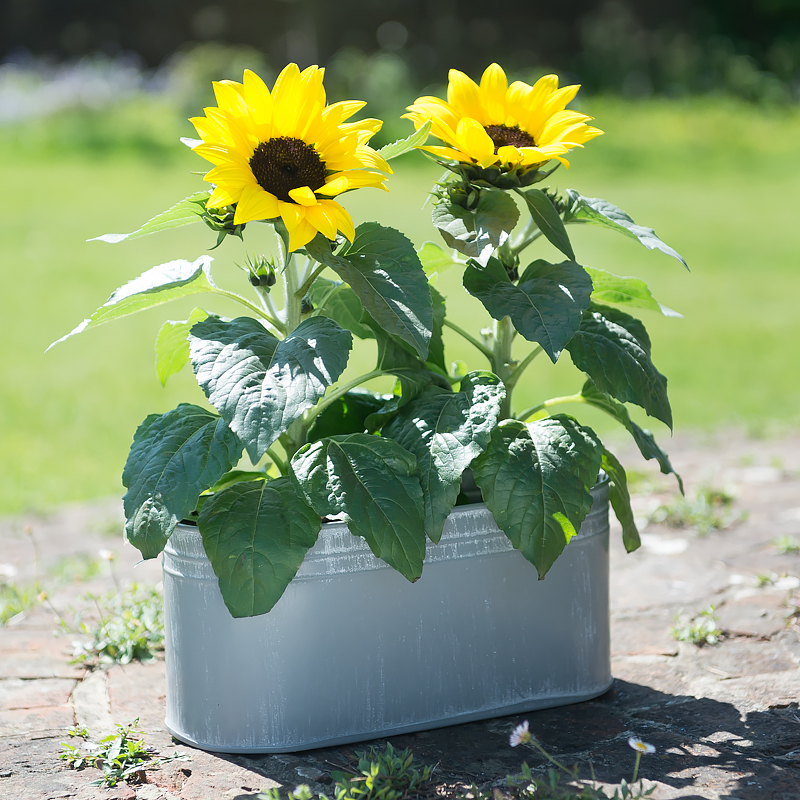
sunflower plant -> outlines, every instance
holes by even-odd
[[[112,293],[108,301],[61,340],[114,319],[190,295],[236,302],[243,312],[233,319],[199,306],[185,320],[164,322],[156,338],[156,370],[162,383],[190,362],[209,407],[183,403],[168,413],[148,416],[136,431],[124,471],[126,536],[148,559],[158,555],[181,520],[197,525],[228,609],[237,617],[266,613],[277,603],[328,519],[341,519],[382,559],[412,581],[420,578],[428,540],[438,542],[453,506],[482,499],[511,541],[544,577],[592,507],[590,491],[604,470],[627,550],[639,545],[622,466],[590,429],[571,416],[550,412],[555,405],[581,402],[604,410],[629,430],[645,458],[655,458],[665,474],[673,471],[665,451],[629,416],[629,402],[672,427],[665,379],[654,366],[646,328],[626,310],[643,308],[665,313],[642,281],[579,265],[566,230],[572,224],[601,224],[682,260],[654,234],[607,201],[541,187],[570,151],[601,134],[584,114],[565,108],[579,90],[547,75],[535,84],[508,83],[500,66],[489,66],[479,84],[453,69],[446,100],[423,96],[407,109],[416,132],[377,151],[368,144],[382,122],[355,118],[364,102],[327,102],[321,68],[288,65],[270,90],[256,74],[214,84],[217,104],[192,120],[199,138],[183,141],[211,165],[204,179],[211,187],[186,198],[130,234],[108,234],[98,239],[113,243],[200,221],[212,230],[212,250],[234,235],[267,250],[239,265],[247,295],[219,287],[212,276],[210,254],[155,266]],[[388,187],[390,160],[418,147],[446,169],[433,191],[432,221],[447,247],[427,242],[417,249],[402,232],[371,221],[356,225],[337,197],[353,190]],[[565,349],[584,377],[580,392],[518,410],[512,394],[531,363],[543,352],[554,363]],[[432,284],[436,272],[453,264],[463,271],[463,286],[489,314],[476,331],[447,317],[446,300]],[[475,370],[445,360],[444,327],[469,340],[482,360]],[[350,381],[341,379],[357,340],[375,340],[378,354],[374,368]],[[558,264],[523,255],[541,237],[551,242],[566,258]],[[389,395],[371,391],[365,384],[389,376],[395,386]],[[510,353],[516,336],[531,344],[520,361]]]

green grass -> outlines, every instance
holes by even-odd
[[[587,226],[570,230],[579,262],[646,279],[660,301],[686,315],[682,321],[643,314],[654,341],[654,362],[668,377],[677,431],[738,423],[757,431],[800,422],[800,384],[794,367],[800,320],[795,308],[800,287],[794,198],[800,195],[800,113],[777,112],[725,101],[627,103],[599,98],[587,107],[607,134],[574,156],[572,169],[555,173],[555,185],[613,201],[685,255],[693,272],[687,273],[676,261],[608,231]],[[145,150],[83,147],[71,152],[22,145],[20,134],[0,139],[5,198],[0,226],[1,280],[8,345],[3,357],[4,379],[0,388],[0,514],[49,507],[60,502],[121,493],[120,473],[133,432],[148,413],[164,412],[181,401],[204,402],[188,369],[160,387],[153,366],[153,340],[164,318],[183,319],[194,305],[190,300],[111,324],[67,341],[45,354],[45,348],[99,306],[114,289],[153,265],[177,258],[194,259],[212,244],[212,233],[199,225],[119,245],[84,241],[103,232],[127,232],[203,184],[191,171],[204,169],[201,161],[177,144],[174,157],[148,156]],[[391,194],[363,190],[344,199],[357,222],[374,218],[405,230],[417,243],[437,239],[422,202],[438,170],[416,155],[398,161]],[[565,356],[555,368],[539,358],[518,390],[518,409],[545,397],[575,392],[582,383]],[[439,276],[438,287],[448,292],[451,311],[488,325],[485,311],[459,287],[460,276],[453,270]],[[231,263],[244,258],[245,246],[230,240],[214,253],[219,283],[244,290],[243,275]],[[476,351],[450,337],[447,357],[465,359],[472,368],[485,367]],[[245,242],[250,251],[269,246],[266,226],[249,226]],[[537,255],[562,259],[547,245],[538,248]],[[652,426],[665,441],[669,434],[658,422]],[[214,302],[213,311],[237,313]],[[588,422],[607,427],[596,415]]]

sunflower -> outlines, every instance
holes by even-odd
[[[323,83],[324,70],[312,65],[301,72],[296,64],[288,64],[279,75],[271,91],[253,71],[245,70],[242,84],[225,80],[213,84],[218,106],[204,109],[206,116],[190,119],[203,142],[192,149],[215,166],[203,178],[215,187],[206,205],[211,209],[236,204],[234,224],[281,217],[289,233],[290,252],[307,244],[319,232],[333,241],[339,231],[352,242],[354,235],[353,221],[347,211],[332,198],[347,191],[363,187],[385,188],[386,173],[392,172],[385,160],[366,143],[383,123],[375,119],[345,122],[366,104],[358,101],[344,101],[327,106]]]
[[[429,146],[421,148],[443,158],[484,167],[496,166],[525,170],[555,159],[569,166],[563,155],[603,132],[586,124],[590,116],[564,108],[575,96],[580,87],[576,85],[559,88],[556,75],[545,75],[532,86],[516,80],[509,86],[504,72],[498,64],[492,64],[485,70],[479,86],[461,71],[449,70],[448,101],[428,96],[417,98],[404,117],[413,120],[416,130],[431,120],[431,133],[449,146]]]

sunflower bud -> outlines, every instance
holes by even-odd
[[[234,224],[235,206],[227,206],[220,209],[214,209],[206,208],[202,215],[202,219],[208,227],[218,233],[217,244],[210,249],[216,249],[228,235],[234,235],[243,240],[242,232],[245,228],[245,224]]]
[[[314,306],[307,294],[303,299],[301,305],[301,314],[304,315],[310,314],[314,310]]]
[[[254,255],[253,257],[247,256],[245,266],[241,268],[247,271],[249,282],[255,287],[259,287],[264,288],[268,291],[276,282],[275,268],[271,260],[264,255]]]

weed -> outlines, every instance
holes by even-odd
[[[50,576],[57,584],[64,584],[76,582],[86,582],[98,574],[100,566],[98,560],[84,554],[68,556],[59,559],[50,571]]]
[[[795,554],[800,553],[800,540],[794,536],[783,536],[773,541],[773,544],[779,554]]]
[[[157,587],[137,584],[119,593],[111,592],[101,597],[89,594],[85,598],[94,602],[100,617],[96,624],[84,622],[80,613],[76,614],[74,627],[64,626],[69,632],[89,635],[91,642],[77,642],[72,661],[94,668],[102,663],[115,663],[126,664],[136,660],[146,663],[153,661],[157,652],[163,649],[164,634],[163,599]]]
[[[722,530],[745,518],[746,513],[734,515],[731,508],[735,498],[732,493],[707,486],[699,488],[693,501],[683,496],[677,496],[668,503],[658,507],[648,516],[648,524],[661,523],[673,528],[694,527],[700,536],[705,536],[712,530]]]
[[[718,625],[718,618],[715,612],[715,606],[710,605],[695,617],[687,621],[683,615],[679,614],[675,619],[676,625],[670,629],[670,635],[678,641],[690,643],[700,646],[717,644],[721,640],[722,632]]]
[[[6,624],[9,620],[28,609],[36,603],[40,594],[38,584],[25,586],[9,581],[2,581],[0,585],[0,627]]]
[[[334,783],[334,800],[399,800],[417,792],[421,786],[429,781],[434,767],[424,766],[421,773],[413,766],[413,755],[409,749],[397,752],[389,742],[382,752],[373,747],[366,751],[356,752],[358,760],[358,775],[336,771],[331,773]],[[289,800],[312,800],[313,795],[307,785],[301,785],[288,793]],[[265,791],[259,795],[260,800],[280,800],[280,793],[276,787]],[[320,794],[320,800],[330,800],[327,796]]]
[[[757,587],[761,588],[774,585],[776,578],[776,576],[772,574],[761,573],[756,575],[756,582]]]
[[[174,760],[188,760],[190,757],[176,753],[171,756],[155,758],[155,749],[146,745],[140,731],[136,729],[138,718],[127,726],[117,725],[117,733],[105,737],[95,743],[87,740],[88,732],[85,728],[78,729],[74,728],[68,729],[70,736],[84,738],[83,746],[62,742],[59,756],[69,767],[78,770],[86,766],[93,766],[103,770],[103,777],[92,782],[88,785],[107,787],[114,787],[120,782],[142,782],[146,768],[157,767]]]

